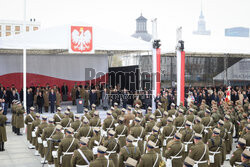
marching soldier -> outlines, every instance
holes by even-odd
[[[124,117],[127,111],[125,108],[122,108],[121,113],[122,114],[117,117],[119,121],[120,116],[121,117]]]
[[[81,127],[76,135],[76,138],[79,139],[82,137],[87,137],[88,139],[92,137],[93,136],[93,132],[91,126],[90,128],[88,119],[85,118],[83,121],[83,126]]]
[[[112,117],[115,119],[117,119],[118,115],[117,114],[114,110],[114,107],[112,105],[110,110],[112,114]]]
[[[143,146],[144,142],[143,140],[145,136],[145,131],[144,129],[140,124],[141,119],[137,117],[135,119],[135,126],[131,128],[130,133],[135,139],[135,142],[133,143],[136,147],[138,146],[140,150],[141,153],[143,153]]]
[[[84,118],[87,118],[89,120],[92,118],[89,113],[89,112],[88,108],[84,108],[84,112],[85,112],[81,119],[82,122]]]
[[[93,104],[91,106],[91,111],[89,113],[92,118],[94,117],[94,113],[96,110],[96,106],[97,105]]]
[[[102,129],[107,132],[108,131],[112,129],[113,131],[115,129],[115,125],[116,121],[112,116],[112,112],[110,111],[107,112],[107,117],[104,121],[103,124]]]
[[[17,135],[22,135],[20,132],[20,128],[24,128],[24,115],[23,115],[25,112],[25,110],[21,103],[19,102],[17,107],[16,108],[15,124],[17,131]]]
[[[169,104],[168,100],[167,95],[166,93],[163,93],[163,96],[162,96],[160,101],[162,102],[162,107],[163,111],[167,111],[167,108]]]
[[[69,127],[70,127],[71,122],[72,124],[72,120],[69,116],[70,112],[69,111],[65,111],[65,115],[63,119],[60,121],[60,125],[65,129]]]
[[[136,111],[136,117],[139,117],[141,120],[140,125],[141,123],[141,126],[145,127],[146,121],[143,115],[142,114],[142,109],[141,111],[140,109]],[[133,125],[132,124],[132,126],[133,126]]]
[[[204,132],[205,126],[202,124],[201,123],[202,119],[201,118],[197,116],[195,119],[195,123],[192,127],[192,129],[193,129],[195,133],[204,134]]]
[[[71,110],[71,107],[69,106],[67,106],[67,111],[69,111],[69,116],[74,122],[74,114]]]
[[[212,133],[211,129],[214,125],[214,122],[212,117],[210,116],[211,112],[210,110],[206,109],[205,112],[205,117],[202,118],[202,123],[205,127],[204,132],[205,132],[204,139],[203,138],[204,143],[207,143],[208,139],[211,138]]]
[[[194,141],[195,145],[194,145],[190,148],[188,156],[193,159],[198,166],[199,167],[208,167],[209,151],[207,145],[203,143],[202,139],[202,135],[197,133],[194,136]]]
[[[155,110],[154,114],[156,118],[162,118],[163,116],[164,109],[160,106],[162,106],[162,103],[159,102],[158,104],[158,108]]]
[[[148,106],[147,113],[148,114],[144,115],[146,123],[147,122],[149,121],[149,118],[152,113],[152,109],[153,108],[149,107]]]
[[[230,165],[233,166],[240,165],[242,163],[241,160],[241,155],[245,148],[246,144],[246,140],[242,138],[239,138],[237,148],[237,150],[233,152],[233,153],[230,159]]]
[[[163,116],[164,117],[159,120],[161,121],[157,123],[157,126],[160,128],[166,126],[167,123],[168,113],[167,111],[164,111]]]
[[[102,146],[99,146],[97,152],[98,150],[97,158],[93,161],[90,163],[89,167],[104,167],[102,166],[107,167],[115,167],[115,166],[112,160],[108,159],[105,158],[105,155],[107,148]]]
[[[58,152],[59,164],[63,167],[72,167],[71,164],[71,160],[73,153],[73,151],[79,148],[79,140],[72,137],[74,130],[70,127],[66,129],[66,135],[64,139],[63,138],[59,145]]]
[[[34,107],[30,107],[30,114],[27,115],[25,119],[25,123],[27,126],[27,140],[28,140],[30,144],[29,144],[28,148],[31,149],[35,148],[32,144],[32,134],[31,127],[32,123],[35,119],[36,116],[34,112],[35,108]]]
[[[220,136],[223,140],[227,140],[227,132],[225,128],[224,127],[224,121],[220,120],[219,119],[217,126],[217,127],[220,131]],[[224,162],[225,159],[226,161],[226,147],[227,146],[223,147],[224,151],[222,151],[222,161]]]
[[[223,154],[224,149],[223,149],[225,146],[224,142],[220,136],[220,130],[217,128],[216,127],[213,131],[213,133],[211,139],[209,139],[207,145],[208,145],[210,157],[213,157],[212,158],[212,159],[210,158],[210,167],[220,167],[222,163],[223,164],[222,160],[222,156],[224,153]]]
[[[178,132],[182,129],[184,128],[185,122],[185,117],[183,116],[184,110],[180,108],[178,111],[178,117],[176,117],[174,121],[174,125],[176,126]]]
[[[88,166],[90,163],[90,161],[94,160],[94,156],[92,151],[88,148],[88,142],[89,142],[88,138],[82,137],[80,140],[80,148],[74,151],[71,161],[71,163],[72,167],[84,166]]]
[[[161,137],[160,139],[158,135],[159,129],[159,127],[155,126],[152,128],[152,132],[151,134],[148,138],[147,141],[151,141],[155,143],[155,150],[154,148],[155,152],[156,152],[160,154],[160,149],[162,145]]]
[[[236,166],[238,167],[249,167],[250,165],[250,151],[247,149],[245,149],[241,155],[241,159],[242,163],[239,165]]]
[[[195,119],[195,116],[193,112],[194,112],[194,109],[192,108],[191,107],[188,111],[188,116],[187,114],[186,119],[192,123],[194,123]]]
[[[118,142],[121,148],[124,146],[125,146],[126,137],[128,134],[129,133],[127,125],[126,127],[123,122],[124,122],[124,117],[119,117],[119,125],[115,128],[116,136],[118,140]]]
[[[169,112],[168,110],[169,117],[173,117],[173,119],[175,119],[177,114],[177,112],[175,108],[175,104],[173,103],[171,103],[171,106]]]
[[[184,144],[181,143],[182,134],[178,132],[174,135],[174,139],[171,140],[167,145],[166,152],[165,150],[164,156],[167,160],[167,166],[182,167],[183,163],[182,161],[183,161],[184,148]]]
[[[39,156],[40,155],[38,151],[38,146],[36,132],[38,128],[38,126],[39,126],[41,122],[40,118],[40,114],[38,113],[36,113],[36,116],[34,121],[33,121],[31,125],[31,130],[30,128],[32,135],[32,145],[35,146],[35,150],[36,150],[34,155],[37,156]]]
[[[117,142],[114,137],[115,133],[115,131],[111,130],[108,133],[108,139],[105,141],[104,142],[103,146],[107,148],[106,154],[107,153],[109,159],[112,159],[115,166],[116,167],[118,167],[118,154],[120,151],[120,147],[118,143]]]
[[[94,127],[93,130],[94,134],[93,137],[90,138],[89,144],[89,148],[92,149],[95,147],[97,148],[97,147],[101,145],[103,140],[103,136],[100,135],[100,128],[98,127]],[[98,152],[94,152],[95,156],[97,153]]]
[[[248,149],[249,151],[250,147],[250,125],[249,123],[246,127],[246,133],[243,137],[246,141],[246,149]]]
[[[18,102],[19,101],[13,100],[12,103],[11,107],[12,115],[11,123],[12,125],[12,131],[15,133],[17,133],[16,126],[16,120],[15,122],[16,116],[16,110]]]
[[[119,108],[118,107],[118,103],[116,101],[114,104],[114,111],[117,115],[117,116],[121,115],[121,112]]]
[[[60,124],[60,123],[64,116],[61,112],[62,108],[61,107],[57,107],[57,112],[55,113],[53,118],[55,122],[55,124]]]
[[[128,107],[127,114],[125,114],[124,119],[125,125],[130,128],[130,125],[129,127],[130,124],[131,119],[133,121],[135,118],[135,116],[132,112],[132,108],[130,107]]]
[[[8,141],[7,140],[7,137],[5,123],[6,125],[7,118],[3,113],[4,111],[2,107],[0,107],[0,151],[5,151],[4,146],[4,142]]]
[[[155,146],[156,146],[154,142],[150,141],[147,144],[147,153],[142,155],[142,156],[138,165],[138,167],[156,167],[160,166],[161,162],[162,164],[162,159],[161,155],[160,155],[154,151]]]
[[[155,122],[155,117],[152,113],[149,118],[150,120],[151,121],[146,124],[145,132],[147,133],[148,136],[151,131],[152,133],[152,128],[154,127],[156,123]]]
[[[82,127],[83,123],[83,122],[80,121],[80,115],[76,114],[75,117],[75,121],[71,123],[71,128],[75,129],[74,130],[74,134],[77,134],[81,127]]]
[[[93,127],[101,127],[101,120],[99,116],[99,112],[98,111],[94,111],[94,115],[93,113],[94,117],[90,120],[90,126]]]
[[[52,141],[51,154],[52,154],[55,166],[55,167],[59,167],[59,163],[57,151],[59,146],[59,144],[64,137],[64,134],[60,131],[62,130],[62,126],[60,125],[56,125],[55,130],[56,128],[55,134],[51,137],[53,142]]]
[[[47,121],[47,117],[46,116],[42,116],[42,122],[38,127],[37,131],[36,132],[37,141],[38,145],[38,150],[42,160],[41,163],[43,163],[45,158],[44,157],[44,150],[43,143],[41,138],[43,131],[48,125]]]
[[[122,147],[120,152],[119,155],[120,155],[119,157],[119,161],[118,166],[121,167],[125,167],[124,163],[128,158],[132,158],[138,161],[139,161],[141,157],[141,153],[138,147],[136,147],[131,143],[133,142],[135,138],[133,136],[129,135],[128,136],[126,139],[126,146]]]
[[[186,121],[185,125],[185,129],[184,129],[180,132],[182,135],[182,142],[183,142],[185,146],[184,153],[184,157],[182,158],[186,158],[187,154],[188,156],[188,151],[192,145],[193,143],[194,132],[190,127],[192,126],[192,122],[188,121]]]
[[[229,115],[225,115],[224,120],[224,126],[227,132],[227,140],[225,140],[226,150],[226,154],[230,154],[230,153],[232,149],[232,144],[233,140],[232,135],[234,131],[234,126],[232,122],[229,120],[231,119]]]

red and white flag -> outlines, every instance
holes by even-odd
[[[231,100],[231,87],[229,85],[226,92],[226,96],[225,100],[226,102],[230,102]]]

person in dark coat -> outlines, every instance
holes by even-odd
[[[5,115],[7,115],[8,103],[8,97],[6,93],[6,90],[4,90],[2,96],[0,97],[2,100],[2,104],[4,112],[2,113]]]
[[[90,106],[92,106],[92,104],[96,104],[97,100],[97,97],[96,90],[92,89],[90,92],[89,97],[90,97],[89,101],[90,99]]]
[[[37,97],[37,101],[38,111],[40,113],[42,113],[42,109],[44,104],[44,99],[41,91],[40,91]]]
[[[34,98],[32,91],[32,90],[30,87],[27,91],[26,100],[27,98],[26,102],[27,110],[28,115],[30,112],[30,107],[33,106],[33,100],[34,102],[33,96]]]
[[[65,82],[61,88],[62,93],[63,101],[67,101],[67,100],[68,96],[67,98],[68,92],[68,86],[66,84]]]
[[[156,107],[157,109],[158,107],[158,103],[161,102],[161,98],[160,94],[158,94],[155,99]]]
[[[124,88],[123,93],[121,97],[122,98],[123,108],[125,108],[126,110],[128,101],[129,96],[128,92],[126,88]]]
[[[56,100],[56,95],[53,88],[52,90],[51,88],[51,91],[49,95],[49,99],[51,111],[51,113],[54,113],[54,109]]]

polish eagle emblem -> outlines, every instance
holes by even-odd
[[[72,26],[71,29],[71,48],[72,52],[91,52],[93,48],[92,42],[93,37],[92,32],[92,27],[73,26]]]

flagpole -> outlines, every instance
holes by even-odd
[[[157,38],[157,20],[156,18],[152,20],[152,76],[151,74],[152,80],[152,111],[155,111],[155,103],[154,99],[156,98],[156,73],[157,67],[156,62],[157,64],[156,59],[156,50],[153,46],[154,42]]]
[[[26,42],[24,40],[24,35],[26,31],[26,0],[24,0],[24,6],[23,21],[23,45],[24,43],[23,48],[23,105],[25,109],[27,109],[26,106],[26,55],[27,57],[26,52]]]

